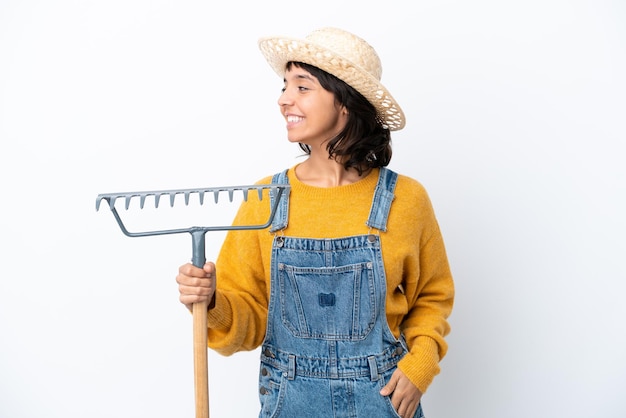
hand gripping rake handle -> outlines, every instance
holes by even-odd
[[[264,229],[271,225],[282,196],[290,187],[286,184],[270,184],[266,185],[255,185],[211,188],[168,190],[122,193],[99,194],[95,203],[98,211],[102,200],[106,201],[118,224],[123,233],[130,237],[138,237],[186,233],[191,233],[193,254],[192,261],[194,266],[202,268],[206,262],[205,247],[205,234],[210,231],[245,230]],[[173,206],[177,195],[183,195],[187,205],[192,194],[199,196],[199,202],[203,205],[205,194],[213,194],[215,203],[218,203],[220,192],[227,192],[231,202],[236,191],[242,191],[244,200],[247,200],[249,191],[257,191],[259,200],[263,200],[263,192],[266,188],[274,197],[269,217],[265,223],[256,225],[197,226],[186,228],[137,232],[130,232],[124,224],[115,206],[118,200],[124,200],[126,210],[134,197],[140,197],[140,208],[144,208],[146,197],[153,196],[157,208],[162,196],[169,196],[171,206]],[[207,351],[208,335],[207,316],[208,302],[193,303],[193,339],[194,361],[194,381],[196,409],[196,418],[209,418],[208,377],[208,355]]]

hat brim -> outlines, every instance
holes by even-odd
[[[317,67],[337,77],[352,87],[364,96],[368,101],[374,105],[383,124],[391,131],[400,130],[405,126],[405,119],[403,111],[389,92],[375,77],[353,62],[325,47],[306,40],[286,37],[263,37],[258,42],[260,50],[271,67],[280,77],[284,77],[286,66],[289,61],[302,62]]]

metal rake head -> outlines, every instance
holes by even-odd
[[[162,196],[169,196],[170,206],[174,206],[175,200],[177,195],[184,195],[185,205],[188,205],[192,194],[197,194],[201,205],[204,203],[205,194],[212,194],[214,197],[214,202],[218,204],[220,192],[227,192],[230,200],[232,203],[235,191],[242,191],[244,200],[247,200],[248,194],[250,190],[256,190],[260,199],[262,199],[263,189],[280,189],[282,185],[253,185],[248,186],[235,186],[204,188],[188,189],[166,190],[138,192],[116,193],[99,194],[96,201],[96,209],[98,211],[102,200],[106,200],[111,210],[115,207],[117,199],[124,199],[125,203],[125,209],[129,208],[131,200],[135,197],[140,197],[140,208],[144,207],[146,199],[150,196],[154,196],[155,207],[158,208]]]
[[[112,193],[98,194],[96,201],[96,210],[98,211],[103,200],[107,203],[121,229],[125,235],[135,237],[140,236],[161,235],[187,232],[191,233],[198,232],[236,230],[264,229],[272,223],[279,202],[283,194],[289,188],[289,184],[265,184],[257,185],[215,187],[148,191],[138,192]],[[254,225],[197,226],[185,228],[136,232],[131,232],[127,230],[116,208],[116,203],[123,200],[125,209],[128,210],[133,199],[139,197],[139,207],[143,209],[148,198],[153,196],[155,208],[158,208],[162,197],[169,197],[170,207],[174,206],[177,196],[183,196],[185,205],[189,205],[191,195],[197,195],[200,205],[204,205],[205,195],[212,195],[215,203],[219,202],[220,195],[227,194],[229,201],[232,202],[236,193],[241,192],[244,201],[247,201],[250,193],[257,193],[259,200],[263,199],[263,190],[268,190],[274,197],[269,218],[265,223]]]

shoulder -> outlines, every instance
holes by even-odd
[[[402,174],[398,174],[398,178],[395,191],[396,195],[407,196],[412,196],[418,198],[428,198],[428,193],[426,189],[422,183],[414,178]]]
[[[394,193],[394,205],[401,208],[409,210],[414,213],[417,212],[429,216],[433,210],[430,198],[426,188],[421,182],[410,176],[399,174]]]

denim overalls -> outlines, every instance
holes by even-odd
[[[261,351],[259,386],[261,405],[260,417],[350,417],[369,418],[398,417],[388,397],[381,396],[379,392],[389,379],[406,350],[404,342],[395,338],[388,327],[385,310],[386,284],[379,235],[373,234],[331,239],[312,239],[289,237],[276,233],[272,249],[270,297],[266,335]],[[382,167],[366,226],[385,231],[389,209],[393,200],[397,174]],[[289,204],[287,195],[280,202],[270,232],[279,232],[287,226]],[[289,183],[285,171],[272,177],[274,183]],[[423,417],[420,405],[415,417]]]

